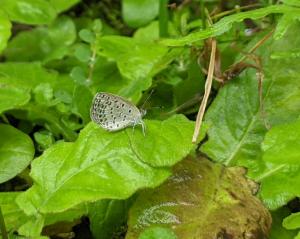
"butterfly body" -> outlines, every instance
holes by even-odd
[[[145,127],[142,118],[145,114],[143,110],[140,111],[136,106],[129,101],[119,96],[112,94],[104,92],[99,92],[94,97],[90,111],[91,120],[98,124],[103,128],[109,131],[117,131],[127,127],[133,126],[141,124],[144,132]]]

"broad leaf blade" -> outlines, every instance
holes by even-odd
[[[299,31],[298,25],[293,25],[283,38],[277,41],[270,43],[266,43],[263,56],[264,62],[263,70],[265,75],[263,85],[263,100],[265,111],[264,116],[259,109],[258,85],[256,76],[254,70],[248,70],[238,78],[229,83],[221,90],[208,111],[205,120],[210,127],[208,131],[209,141],[202,146],[202,151],[206,153],[215,160],[222,162],[228,165],[241,165],[249,168],[249,176],[259,178],[264,172],[265,164],[261,159],[262,152],[260,146],[266,132],[266,124],[270,127],[283,123],[292,121],[298,117],[300,106],[300,92],[298,89],[300,85],[298,78],[300,74],[299,69],[299,62],[291,58],[285,59],[270,59],[271,54],[279,50],[291,49],[299,44],[300,38],[294,38],[295,32]]]
[[[215,238],[219,236],[225,235],[232,238],[243,238],[243,235],[251,234],[253,238],[267,238],[268,231],[271,225],[271,217],[268,211],[255,196],[252,195],[252,190],[255,185],[244,177],[245,171],[240,168],[225,168],[219,164],[214,164],[208,160],[203,158],[189,158],[176,165],[173,171],[173,176],[156,189],[152,189],[141,192],[130,211],[129,218],[129,228],[125,239],[143,238],[142,235],[148,230],[154,227],[159,227],[172,229],[179,238]]]
[[[29,136],[25,134],[17,129],[9,125],[0,124],[0,169],[0,184],[14,177],[25,169],[30,163],[33,158],[34,154],[34,146],[32,141]]]
[[[8,14],[10,19],[17,22],[28,24],[47,24],[54,20],[56,16],[56,11],[48,1],[40,0],[0,0],[1,8]]]
[[[34,186],[18,198],[18,202],[21,208],[28,214],[37,214],[37,211],[44,214],[63,211],[85,201],[93,201],[101,199],[123,199],[132,195],[136,190],[146,187],[155,187],[169,176],[169,170],[161,167],[152,167],[148,164],[154,162],[146,158],[140,158],[132,145],[130,138],[135,137],[140,140],[144,140],[144,145],[139,145],[141,151],[147,151],[155,156],[154,158],[161,158],[158,162],[160,166],[169,166],[181,160],[193,147],[192,143],[183,145],[180,148],[169,144],[167,150],[163,151],[164,145],[156,145],[154,149],[147,147],[147,141],[153,137],[150,133],[143,138],[141,130],[136,128],[134,132],[130,128],[116,133],[106,132],[94,123],[89,123],[81,133],[75,143],[63,143],[57,144],[51,147],[39,158],[33,162],[31,175],[35,182]],[[184,138],[191,138],[194,124],[181,116],[175,116],[165,121],[169,128],[161,128],[164,133],[163,137],[176,141],[180,141]],[[146,125],[156,125],[161,126],[161,123],[156,121],[146,121]],[[162,159],[170,157],[170,160],[164,160]],[[150,130],[154,126],[149,126]]]
[[[260,179],[262,186],[260,194],[262,198],[269,208],[275,209],[285,204],[294,197],[300,196],[300,188],[299,190],[300,179],[299,175],[300,171],[299,161],[300,153],[299,149],[300,145],[300,120],[292,123],[275,127],[268,132],[262,145],[264,151],[263,158],[264,162],[268,165],[268,167]]]

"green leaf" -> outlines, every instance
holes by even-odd
[[[16,197],[21,194],[19,193],[21,192],[1,192],[0,195],[0,203],[5,223],[7,231],[16,231],[23,224],[29,219],[29,217],[25,215],[23,211],[19,208],[15,201]]]
[[[259,109],[258,83],[254,70],[247,70],[244,74],[225,85],[219,92],[218,95],[207,112],[205,120],[209,128],[208,135],[209,140],[204,144],[201,150],[215,160],[230,165],[240,165],[248,168],[249,176],[259,179],[264,173],[266,165],[261,159],[262,155],[260,146],[267,131],[264,123],[263,116],[268,126],[273,126],[294,120],[298,117],[300,108],[300,93],[298,89],[300,85],[298,78],[300,74],[300,63],[291,58],[287,59],[270,59],[270,54],[279,50],[288,50],[296,47],[300,42],[300,38],[295,38],[295,33],[300,31],[298,25],[293,25],[281,40],[266,43],[268,47],[265,46],[263,52],[258,53],[263,59],[264,64],[263,68],[265,76],[263,83],[263,100],[265,111],[264,117]]]
[[[48,1],[42,0],[0,0],[0,4],[3,10],[8,14],[10,19],[17,22],[36,25],[42,24],[48,24],[55,19],[56,15],[56,11]]]
[[[110,239],[119,232],[122,233],[125,228],[123,228],[126,222],[128,211],[132,200],[101,200],[94,203],[89,204],[88,208],[89,212],[88,214],[90,223],[90,228],[93,235],[95,239]]]
[[[51,132],[47,131],[41,131],[39,132],[35,132],[34,135],[34,139],[40,147],[41,152],[42,151],[50,147],[55,141],[53,136]]]
[[[170,229],[169,228],[157,227],[150,227],[152,228],[147,228],[139,237],[139,239],[177,239],[177,237],[175,233]]]
[[[136,28],[145,25],[157,17],[159,10],[159,0],[141,0],[137,1],[133,0],[122,0],[122,15],[124,20],[127,24],[128,26]]]
[[[274,34],[274,38],[277,39],[281,38],[286,32],[288,30],[289,26],[293,24],[296,19],[299,18],[299,15],[295,14],[284,14],[280,19],[276,27],[276,30]]]
[[[14,85],[10,85],[5,83],[0,83],[0,113],[4,112],[4,111],[16,108],[18,108],[21,106],[26,104],[30,99],[30,91],[21,87],[17,87]],[[1,78],[0,81],[1,82]]]
[[[296,6],[300,7],[300,2],[297,0],[282,0],[283,3],[289,5]]]
[[[9,125],[0,124],[0,133],[1,131],[0,140],[0,169],[1,167],[0,176],[0,184],[14,177],[25,169],[30,163],[33,158],[34,154],[34,147],[30,137],[17,129]]]
[[[89,46],[85,44],[79,44],[81,45],[77,45],[75,49],[75,53],[74,54],[77,59],[82,62],[89,62],[91,58],[92,54],[92,53]]]
[[[44,68],[38,63],[4,63],[0,65],[0,75],[6,76],[0,79],[0,84],[13,84],[15,87],[31,91],[35,90],[34,98],[38,101],[31,101],[25,105],[16,108],[20,111],[9,112],[17,118],[32,121],[38,124],[42,124],[54,134],[57,136],[62,134],[68,140],[73,140],[76,138],[76,134],[73,130],[72,125],[62,119],[68,117],[71,113],[72,94],[75,87],[74,82],[71,78],[63,75],[58,75],[57,72],[49,71]],[[45,109],[45,102],[49,102],[49,89],[52,96],[51,90],[53,90],[54,100],[50,101],[50,105],[57,104],[57,105]],[[47,84],[47,92],[42,86]],[[39,89],[37,93],[36,89]],[[67,105],[68,102],[71,105]]]
[[[87,87],[78,85],[74,90],[73,97],[73,104],[72,111],[80,115],[83,120],[83,123],[86,124],[90,121],[90,110],[93,97],[92,93],[90,91]]]
[[[167,52],[167,48],[151,43],[145,43],[131,38],[118,36],[105,36],[98,39],[97,44],[99,54],[116,61],[120,72],[123,77],[127,79],[127,86],[119,91],[120,95],[128,98],[129,96],[131,101],[136,102],[140,99],[142,91],[150,87],[152,82],[151,78],[165,66],[171,60],[165,58]]]
[[[182,159],[194,147],[190,141],[193,131],[193,123],[182,116],[178,115],[163,122],[146,120],[146,124],[148,129],[144,138],[141,130],[136,127],[135,131],[128,129],[115,133],[107,132],[94,123],[89,123],[81,132],[75,143],[58,143],[46,150],[42,156],[33,161],[31,175],[34,181],[34,186],[18,197],[17,201],[21,208],[29,215],[35,215],[39,212],[43,214],[60,212],[86,201],[93,201],[103,199],[123,199],[132,195],[136,190],[146,187],[155,187],[169,176],[169,170],[162,166],[171,166]],[[151,148],[146,144],[142,144],[138,141],[150,142],[157,138],[157,130],[164,131],[163,139],[167,145],[157,144]],[[161,166],[153,167],[149,164]]]
[[[91,30],[87,29],[82,29],[79,33],[79,37],[84,41],[88,43],[93,43],[95,40],[95,35]]]
[[[245,171],[241,168],[226,168],[219,164],[215,164],[204,158],[188,158],[175,166],[173,170],[173,176],[157,188],[141,191],[133,206],[130,209],[127,235],[126,239],[142,238],[146,234],[151,233],[147,229],[151,231],[151,227],[159,227],[172,229],[178,238],[216,238],[216,235],[230,235],[231,238],[242,238],[246,235],[250,235],[254,238],[267,238],[268,232],[271,226],[271,216],[268,211],[256,197],[252,195],[252,191],[257,189],[257,185],[245,177]]]
[[[0,27],[1,25],[0,32],[0,53],[6,48],[7,42],[11,35],[11,22],[9,20],[7,15],[1,10],[0,11]]]
[[[268,165],[268,170],[261,176],[260,181],[262,182],[262,186],[260,194],[264,201],[268,206],[268,207],[273,209],[285,204],[294,197],[300,196],[300,190],[298,186],[300,182],[300,176],[299,178],[300,171],[299,160],[300,154],[299,150],[300,144],[300,119],[292,123],[278,126],[271,129],[266,135],[261,148],[264,150],[263,159]]]
[[[186,36],[176,39],[166,39],[161,41],[162,44],[170,46],[182,46],[192,44],[198,41],[211,37],[218,36],[230,30],[235,22],[240,22],[247,18],[254,19],[258,19],[266,16],[270,14],[274,14],[278,13],[285,14],[295,14],[300,15],[300,9],[298,8],[288,6],[284,5],[274,5],[262,8],[244,12],[242,12],[230,15],[223,18],[212,26],[204,30],[199,31],[191,33]]]
[[[56,9],[57,13],[59,13],[67,10],[82,0],[62,0],[64,1],[60,0],[49,0],[49,1],[54,8]]]
[[[294,213],[290,215],[283,220],[283,225],[286,229],[293,230],[291,229],[296,229],[300,228],[300,212],[296,213]]]
[[[74,42],[76,38],[76,31],[75,26],[73,22],[70,18],[66,17],[60,17],[53,22],[49,27],[39,27],[34,29],[30,31],[25,31],[21,32],[10,41],[7,48],[4,53],[5,57],[10,61],[41,61],[44,63],[57,59],[61,59],[69,53],[70,47]]]
[[[289,239],[294,238],[295,234],[296,236],[296,231],[294,230],[287,230],[282,226],[282,222],[284,218],[290,214],[290,211],[286,208],[284,207],[272,212],[271,211],[272,217],[272,225],[270,234],[269,239]]]

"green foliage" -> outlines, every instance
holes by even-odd
[[[235,6],[230,0],[219,4],[214,1],[171,1],[159,0],[144,1],[122,0],[89,1],[71,0],[0,0],[0,204],[9,238],[52,238],[80,237],[76,230],[89,230],[94,238],[139,239],[162,238],[191,238],[242,237],[246,236],[267,237],[270,224],[270,213],[265,207],[272,211],[273,224],[269,238],[274,239],[300,238],[299,227],[299,179],[300,92],[299,77],[300,36],[299,27],[300,6],[298,0],[282,0],[280,4],[272,5],[271,1],[261,1],[259,7]],[[123,97],[139,107],[148,110],[145,117],[146,131],[144,136],[139,125],[116,132],[107,132],[90,120],[90,108],[95,92],[109,92]],[[200,138],[196,145],[191,143],[196,117],[204,92],[210,52],[207,39],[212,37],[217,40],[215,79],[224,83],[214,81],[206,110]],[[263,71],[262,103],[259,99],[257,68]],[[271,31],[269,38],[252,53],[245,53]],[[236,166],[247,168],[247,176],[260,183],[260,188],[244,176],[245,172]],[[230,69],[234,79],[227,79],[223,71]],[[208,156],[212,161],[197,158],[199,154]],[[235,68],[234,63],[242,58],[243,62]],[[258,198],[252,195],[258,189]],[[208,13],[212,21],[209,25]],[[184,160],[189,154],[194,156]]]
[[[56,12],[54,8],[48,1],[40,0],[1,0],[0,2],[2,9],[8,14],[10,19],[17,22],[28,24],[47,24],[54,20],[56,16]]]
[[[125,22],[131,27],[140,27],[147,24],[148,23],[152,20],[158,15],[159,7],[159,0],[141,0],[137,1],[131,0],[123,0],[122,3],[122,15]]]
[[[298,119],[297,121],[289,124],[277,126],[273,128],[267,133],[262,145],[262,148],[264,152],[263,159],[268,165],[268,169],[263,176],[261,180],[263,184],[262,185],[261,195],[262,197],[270,208],[276,208],[285,204],[291,199],[300,195],[299,187],[297,186],[299,183],[299,167],[298,163],[299,157],[300,123]]]
[[[270,6],[259,9],[239,13],[228,16],[223,18],[218,22],[212,26],[205,30],[200,31],[191,33],[187,36],[176,39],[170,39],[162,40],[162,43],[169,46],[181,46],[191,44],[203,39],[214,36],[218,36],[222,34],[231,29],[235,22],[240,22],[247,18],[254,19],[258,19],[263,17],[269,14],[276,13],[299,15],[300,13],[300,9],[284,5],[273,5],[275,6]]]
[[[75,26],[73,22],[70,18],[64,17],[60,17],[47,27],[38,27],[31,31],[26,31],[22,32],[15,37],[9,43],[4,53],[5,57],[10,61],[40,61],[45,63],[52,60],[61,59],[68,54],[70,50],[69,46],[73,44],[76,38],[76,31]],[[60,34],[63,32],[65,34]]]
[[[129,220],[129,227],[127,235],[127,239],[138,238],[154,238],[150,235],[157,233],[155,227],[170,228],[174,231],[173,238],[188,238],[214,238],[215,235],[221,235],[224,227],[228,231],[233,238],[241,238],[246,234],[251,234],[254,238],[259,235],[266,235],[271,224],[271,218],[266,208],[262,206],[257,198],[252,195],[252,190],[257,186],[252,182],[247,180],[244,176],[245,171],[240,168],[230,168],[226,169],[220,165],[211,163],[206,159],[196,158],[198,159],[190,158],[176,165],[173,171],[173,176],[158,188],[142,192],[137,199],[130,211]]]
[[[34,154],[34,149],[33,144],[29,136],[9,125],[0,124],[0,130],[1,134],[0,139],[0,166],[1,168],[0,183],[4,182],[12,178],[18,174],[26,168],[30,163],[33,158]]]

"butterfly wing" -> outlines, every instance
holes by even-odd
[[[91,118],[94,122],[98,124],[105,129],[111,131],[116,131],[127,127],[133,125],[141,119],[141,113],[137,107],[130,102],[123,98],[109,93],[100,92],[95,95],[90,112]]]

